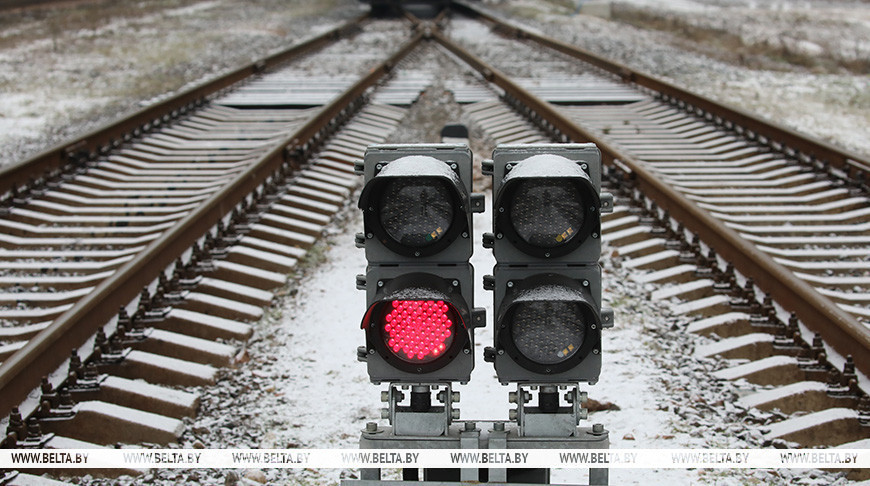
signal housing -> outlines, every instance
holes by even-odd
[[[486,350],[485,357],[494,363],[499,382],[535,384],[597,382],[601,367],[601,329],[613,325],[612,311],[601,308],[601,271],[598,262],[601,251],[601,213],[612,211],[612,195],[600,193],[601,168],[600,153],[593,144],[547,144],[543,145],[500,145],[494,150],[491,171],[494,179],[493,234],[484,235],[485,246],[492,247],[497,261],[492,278],[486,283],[494,292],[495,329],[494,346]]]
[[[372,383],[433,383],[468,382],[474,365],[473,329],[484,324],[484,310],[473,308],[473,268],[468,262],[472,252],[472,211],[483,209],[482,196],[471,193],[472,157],[468,146],[455,144],[410,144],[406,145],[372,145],[367,149],[364,161],[357,169],[366,176],[358,207],[363,211],[364,232],[357,235],[357,245],[365,248],[368,264],[365,276],[358,277],[358,287],[366,290],[367,309],[361,325],[366,335],[366,346],[359,348],[358,357],[365,362]],[[451,323],[445,327],[432,321],[443,318]],[[401,312],[393,313],[392,308],[401,308]]]

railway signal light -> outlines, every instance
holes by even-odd
[[[356,169],[366,177],[358,205],[363,212],[364,232],[357,235],[357,246],[364,247],[368,263],[366,274],[358,277],[358,287],[367,291],[367,309],[361,325],[366,335],[366,345],[359,350],[359,358],[366,362],[372,382],[417,383],[468,382],[473,365],[473,329],[484,324],[484,310],[473,309],[473,268],[468,262],[472,252],[472,212],[483,211],[483,197],[471,193],[472,163],[471,152],[466,145],[438,144],[374,145],[367,149],[364,160]]]
[[[601,250],[601,214],[612,210],[612,196],[600,192],[601,169],[600,152],[593,144],[552,144],[548,145],[503,145],[496,148],[491,162],[487,162],[484,171],[493,175],[493,233],[484,235],[484,246],[492,248],[497,261],[493,277],[485,277],[485,287],[494,291],[495,327],[494,346],[486,349],[485,358],[494,363],[498,379],[503,383],[564,383],[597,381],[601,365],[601,329],[612,326],[612,311],[601,308],[601,271],[598,262]]]

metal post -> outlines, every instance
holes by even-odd
[[[383,395],[389,406],[385,411],[384,418],[389,418],[392,426],[380,427],[374,422],[368,423],[360,439],[360,449],[429,449],[433,448],[473,450],[484,449],[603,449],[609,448],[609,435],[601,423],[588,427],[578,427],[580,421],[586,418],[586,411],[581,405],[585,400],[585,393],[579,391],[578,384],[518,385],[516,421],[495,421],[489,427],[473,421],[457,422],[452,403],[460,401],[449,384],[392,385]],[[461,486],[484,479],[488,483],[497,483],[503,486],[526,484],[550,484],[550,470],[545,468],[533,469],[502,468],[488,468],[485,475],[479,468],[425,469],[421,480],[418,469],[404,469],[402,486],[411,484],[439,486]],[[379,468],[361,469],[360,480],[342,480],[342,486],[389,486],[392,481],[382,480]],[[589,468],[589,485],[606,486],[609,482],[609,470],[604,468]],[[401,390],[410,390],[409,401]],[[560,397],[560,388],[568,392]],[[538,396],[536,405],[532,391]],[[435,401],[431,395],[436,390]]]

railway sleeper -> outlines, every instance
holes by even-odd
[[[828,181],[809,181],[799,184],[795,182],[802,182],[792,180],[793,184],[787,185],[765,184],[746,187],[733,184],[726,188],[717,187],[713,184],[709,184],[705,187],[696,188],[683,186],[681,190],[687,198],[698,201],[713,202],[722,198],[737,198],[741,201],[745,198],[761,199],[757,202],[762,202],[768,198],[788,198],[792,199],[803,198],[810,198],[821,191],[829,196],[823,197],[818,202],[828,202],[838,200],[827,190],[836,188]]]
[[[285,200],[280,203],[276,203],[271,206],[269,212],[274,215],[287,217],[306,222],[318,225],[322,228],[329,224],[331,220],[330,216],[323,214],[319,212],[294,206],[286,203],[290,201]]]
[[[254,237],[249,234],[241,238],[238,242],[243,246],[254,249],[262,250],[271,254],[278,255],[290,259],[297,260],[305,256],[306,252],[304,249],[279,243],[266,239]],[[231,247],[227,255],[227,260],[233,262],[233,250]]]
[[[611,232],[606,232],[602,234],[602,241],[608,243],[617,248],[620,254],[624,254],[623,249],[627,248],[632,244],[645,244],[652,236],[652,227],[641,225],[627,228]]]
[[[718,294],[701,297],[685,301],[682,303],[674,306],[671,311],[675,315],[691,315],[697,317],[711,317],[732,311],[732,300],[729,296]]]
[[[57,226],[35,225],[8,220],[1,220],[0,226],[6,235],[28,238],[74,238],[78,239],[87,238],[154,236],[173,226],[174,222],[167,222],[150,225],[136,226]]]
[[[128,348],[116,353],[102,356],[98,366],[100,372],[133,380],[146,377],[149,383],[171,386],[194,386],[213,385],[217,378],[217,368],[210,365],[202,364],[153,353]]]
[[[639,257],[647,255],[660,250],[666,241],[665,239],[656,237],[649,237],[644,239],[640,239],[635,242],[630,242],[631,240],[627,238],[624,240],[627,244],[618,248],[613,250],[613,256],[625,258]],[[604,241],[608,241],[606,236]]]
[[[343,163],[346,162],[352,164],[354,160],[360,160],[364,156],[357,149],[350,149],[344,146],[329,144],[320,152],[318,156],[325,159]]]
[[[808,380],[808,374],[816,373],[812,368],[817,362],[788,355],[774,355],[722,369],[713,373],[715,377],[725,380],[735,380],[744,379],[751,383],[760,385],[781,386]]]
[[[40,427],[44,432],[102,445],[113,445],[117,443],[134,443],[145,442],[159,444],[174,442],[180,437],[184,429],[184,423],[178,419],[102,401],[83,401],[72,406],[69,417],[40,419]]]
[[[731,223],[726,222],[725,225],[744,235],[750,234],[763,235],[789,236],[796,237],[811,236],[817,234],[837,234],[847,236],[870,236],[870,223],[864,223],[851,225],[837,224],[777,225],[752,226],[743,224]]]
[[[202,201],[208,198],[208,193],[191,197],[180,198],[168,196],[163,198],[158,196],[143,198],[134,196],[130,197],[110,197],[96,198],[58,191],[49,191],[43,197],[42,201],[51,202],[77,208],[105,208],[110,210],[119,207],[131,208],[146,207],[153,208],[158,207],[170,211],[182,210],[187,207],[195,206]]]
[[[147,206],[138,206],[132,207],[128,204],[115,206],[86,206],[78,205],[74,206],[69,204],[50,201],[50,200],[41,199],[30,201],[31,207],[37,207],[41,213],[56,215],[85,214],[92,216],[119,217],[127,217],[140,216],[148,214],[155,215],[167,215],[175,213],[179,213],[183,214],[196,208],[196,204],[189,204],[177,206],[161,206],[157,205]]]
[[[248,304],[235,300],[194,291],[185,294],[183,301],[176,308],[189,310],[227,319],[242,321],[256,321],[262,317],[263,311],[261,307]]]
[[[288,194],[294,196],[298,196],[334,206],[341,207],[345,204],[346,198],[335,194],[327,193],[321,190],[315,189],[308,187],[302,187],[295,185],[288,189]]]
[[[329,148],[333,150],[341,152],[358,159],[361,159],[364,155],[366,144],[361,144],[353,140],[339,139],[331,139],[329,142]]]
[[[642,256],[637,256],[624,262],[623,267],[641,270],[648,270],[659,271],[673,268],[681,263],[679,251],[667,249],[646,254]]]
[[[798,443],[807,447],[833,446],[870,438],[870,426],[868,426],[868,416],[851,408],[830,408],[805,415],[795,416],[770,425],[768,430],[765,434],[765,438],[771,442],[777,439]]]
[[[260,268],[269,271],[277,273],[289,273],[296,266],[297,260],[294,258],[288,257],[265,250],[240,245],[236,245],[229,249],[227,256],[227,261],[234,263]]]
[[[272,293],[259,289],[247,286],[234,282],[226,281],[210,277],[202,277],[198,283],[197,289],[203,292],[216,296],[231,299],[251,305],[258,306],[265,306],[270,304],[272,300]]]
[[[734,149],[739,149],[750,146],[747,142],[740,140],[733,136],[722,135],[717,137],[713,132],[706,135],[687,138],[681,137],[677,138],[664,136],[646,138],[628,133],[624,130],[617,130],[611,129],[609,135],[620,140],[620,144],[636,152],[653,153],[657,151],[677,151],[693,149],[708,153],[720,153]],[[666,163],[657,164],[658,168],[669,167],[702,167],[706,165],[680,162],[674,162],[670,164]],[[726,166],[736,168],[749,165],[755,161],[753,156],[738,161],[728,162]],[[769,154],[765,158],[770,158]]]
[[[50,325],[50,321],[34,324],[9,327],[0,327],[0,341],[24,341],[31,338],[46,328]]]
[[[693,264],[680,264],[672,267],[643,274],[636,276],[635,280],[641,283],[652,283],[656,284],[671,283],[686,283],[694,280],[696,277],[697,266]]]
[[[142,331],[142,338],[127,342],[130,348],[192,362],[220,367],[230,365],[235,354],[235,347],[222,343],[156,328],[149,328]]]
[[[209,185],[229,182],[234,174],[230,172],[218,171],[212,174],[203,171],[195,172],[180,170],[140,170],[136,171],[128,170],[117,171],[103,165],[103,168],[94,167],[88,172],[95,176],[99,176],[104,180],[119,184],[136,184],[167,183],[202,184]]]
[[[804,446],[832,445],[870,437],[870,428],[863,426],[862,417],[855,409],[859,405],[857,388],[828,382],[828,369],[817,360],[808,358],[813,351],[784,336],[791,330],[777,321],[755,313],[753,307],[742,303],[739,290],[732,281],[730,290],[726,289],[713,278],[703,278],[707,273],[701,267],[680,263],[690,260],[674,249],[681,243],[663,238],[650,238],[633,241],[617,237],[613,253],[626,259],[624,267],[655,269],[637,279],[648,283],[669,284],[651,293],[652,300],[677,300],[672,309],[673,315],[690,315],[703,317],[689,324],[688,331],[717,337],[720,341],[696,348],[696,355],[703,357],[718,357],[738,361],[748,361],[714,373],[717,378],[734,380],[743,379],[758,385],[777,387],[745,396],[740,400],[743,405],[793,416],[773,425],[765,436],[768,441],[781,440],[796,442]],[[628,210],[603,222],[619,229]],[[823,438],[826,424],[836,430],[851,428],[850,433],[839,435],[829,433]],[[799,420],[801,413],[815,416],[816,420]],[[668,232],[658,228],[655,232],[667,237]],[[754,302],[754,294],[743,300]],[[846,410],[842,413],[831,413],[830,410]],[[751,283],[747,282],[746,288],[752,289]]]
[[[270,290],[284,285],[287,279],[285,274],[278,273],[257,268],[252,266],[234,263],[229,261],[218,261],[214,263],[215,269],[209,276],[218,279],[241,284],[247,286],[263,290]]]
[[[313,245],[316,241],[317,237],[275,225],[263,223],[255,223],[251,228],[249,235],[262,239],[275,242],[290,247],[302,249],[306,249]],[[274,218],[267,218],[267,223],[273,223]]]
[[[679,299],[683,301],[691,301],[705,298],[713,295],[713,286],[715,281],[708,278],[701,278],[697,280],[678,285],[667,286],[654,291],[650,295],[652,300],[659,301],[673,299]]]
[[[775,346],[776,336],[766,333],[753,333],[749,334],[736,336],[723,339],[717,342],[697,347],[695,352],[697,356],[706,358],[715,356],[719,356],[728,359],[742,359],[757,360],[770,355],[774,354]]]
[[[616,231],[632,227],[641,222],[640,219],[637,215],[632,214],[629,208],[618,206],[614,208],[613,212],[607,215],[608,217],[602,217],[602,233]]]
[[[354,161],[358,159],[338,153],[327,151],[323,151],[318,156],[319,158],[317,163],[320,170],[328,169],[341,174],[352,174]]]
[[[252,327],[248,324],[212,315],[179,308],[172,308],[167,314],[165,319],[154,320],[146,324],[156,328],[179,333],[198,338],[209,340],[225,339],[246,340],[252,335]]]
[[[698,162],[702,161],[720,163],[718,162],[738,161],[746,157],[750,157],[762,155],[761,149],[753,146],[745,146],[741,148],[729,148],[728,150],[706,149],[695,148],[671,151],[659,150],[634,151],[640,159],[650,163],[654,168],[657,162]]]
[[[715,335],[724,338],[733,337],[758,332],[758,328],[753,323],[750,315],[742,312],[730,312],[711,316],[698,320],[694,321],[688,326],[687,331],[702,335]]]
[[[39,273],[44,275],[57,274],[64,276],[71,273],[84,274],[101,272],[119,267],[135,257],[133,255],[123,256],[106,260],[71,259],[56,261],[51,259],[51,252],[45,252],[43,259],[35,259],[31,258],[20,260],[15,260],[4,263],[4,270],[11,272]]]
[[[70,388],[71,397],[75,402],[96,401],[102,401],[159,415],[176,418],[191,417],[195,416],[200,404],[200,399],[199,395],[181,390],[155,385],[142,380],[132,380],[118,376],[102,374],[82,387],[82,380]]]
[[[752,168],[758,168],[758,165],[737,169],[711,168],[673,168],[663,169],[653,165],[656,171],[677,183],[710,182],[717,182],[721,185],[727,185],[738,178],[745,183],[760,183],[765,184],[769,181],[782,180],[787,177],[791,177],[796,174],[800,174],[800,169],[793,166],[786,166],[772,170],[763,170],[751,171]]]
[[[831,214],[791,215],[785,216],[779,213],[760,215],[733,215],[715,212],[711,214],[723,221],[738,223],[746,225],[774,225],[783,223],[784,218],[790,225],[799,225],[803,224],[808,225],[834,224],[838,225],[843,224],[860,224],[866,221],[870,215],[870,208],[863,208],[853,210],[840,212]]]
[[[842,188],[833,188],[823,184],[817,184],[816,191],[805,195],[756,196],[750,195],[729,196],[725,195],[714,197],[715,196],[692,195],[687,197],[696,201],[700,207],[710,210],[729,211],[733,208],[760,211],[777,211],[794,206],[799,207],[806,207],[816,211],[820,210],[825,211],[841,206],[845,200],[852,204],[854,199],[867,200],[863,198],[850,198],[849,191]]]
[[[330,202],[314,201],[307,198],[303,195],[285,194],[279,198],[279,204],[312,212],[327,216],[330,216],[339,211],[342,206],[343,205]]]
[[[308,169],[301,172],[300,176],[318,180],[322,182],[345,188],[351,190],[358,185],[358,178],[347,172],[340,172],[330,168],[317,164]]]
[[[14,308],[10,309],[0,309],[0,320],[5,320],[19,324],[29,324],[31,325],[53,320],[70,308],[75,304],[65,304],[59,306],[44,308],[39,307],[35,308],[18,309]]]
[[[27,341],[18,341],[14,342],[0,345],[0,364],[22,348],[23,348]]]
[[[699,203],[698,206],[717,214],[726,215],[763,215],[769,217],[776,215],[788,215],[791,220],[791,215],[807,214],[812,216],[820,215],[824,218],[835,217],[841,217],[867,208],[869,201],[864,198],[841,199],[828,203],[816,204],[812,203],[782,204],[770,206],[763,204],[754,206]],[[765,204],[766,201],[759,201]]]
[[[662,180],[666,181],[679,191],[691,191],[705,192],[709,189],[717,191],[727,190],[728,188],[758,191],[762,195],[772,190],[791,189],[801,190],[809,183],[815,180],[815,176],[811,174],[796,174],[773,180],[755,180],[742,177],[736,178],[730,178],[727,182],[710,178],[689,180],[675,180],[668,176],[662,176]]]
[[[782,413],[790,415],[801,412],[815,412],[833,408],[857,408],[859,400],[853,396],[838,394],[840,387],[832,387],[830,384],[818,381],[801,381],[758,392],[742,397],[737,401],[741,405],[747,407],[753,407],[769,411],[778,410]]]
[[[102,272],[80,275],[63,275],[55,276],[49,275],[45,276],[41,275],[12,275],[0,276],[0,288],[16,287],[29,288],[50,288],[60,291],[70,291],[85,287],[91,287],[98,283],[112,274],[115,270],[111,270]]]
[[[686,284],[670,294],[661,293],[653,298],[682,298],[690,300],[676,306],[675,312],[690,315],[723,312],[730,313],[729,318],[697,324],[695,330],[710,333],[728,330],[729,335],[718,342],[697,348],[697,354],[702,357],[718,355],[727,358],[756,360],[717,372],[720,378],[735,379],[744,378],[784,385],[814,380],[822,385],[797,386],[779,393],[779,397],[812,397],[814,405],[800,409],[800,398],[788,403],[797,411],[810,413],[814,420],[792,417],[773,425],[765,432],[769,443],[779,440],[800,442],[804,446],[833,445],[867,438],[866,417],[847,407],[856,403],[844,396],[840,386],[829,387],[824,383],[828,373],[821,341],[806,347],[795,332],[785,339],[793,329],[774,322],[770,313],[756,312],[756,306],[764,311],[772,310],[772,304],[756,302],[752,283],[748,282],[749,291],[739,292],[732,271],[730,276],[732,283],[723,282],[716,270],[710,272],[702,258],[696,258],[697,265],[682,258],[682,248],[669,247],[671,237],[615,221],[626,216],[621,212],[602,222],[603,227],[612,222],[613,230],[603,232],[604,240],[615,247],[611,253],[625,259],[624,266],[654,270],[635,279],[645,285],[667,283]],[[658,172],[672,172],[683,192],[697,199],[705,198],[710,205],[715,204],[716,196],[723,198],[743,197],[741,204],[755,204],[764,198],[812,198],[813,192],[832,190],[834,185],[789,163],[770,163],[770,150],[755,143],[719,144],[714,142],[716,149],[686,150],[676,155],[659,153],[659,147],[650,147],[639,157],[655,166],[658,160],[667,169]],[[627,112],[632,106],[564,108],[581,125],[592,125],[618,145],[621,141],[646,135],[645,130],[654,127],[655,133],[670,137],[682,133],[684,137],[702,135],[710,131],[697,116],[667,108],[662,103],[645,101],[635,104],[639,118],[647,118],[630,127],[632,117],[622,117],[627,126],[620,129],[617,116],[604,120],[609,111]],[[702,162],[719,162],[730,167],[747,167],[730,174],[753,172],[756,176],[740,178],[722,189],[720,178],[679,171],[680,160],[687,165]],[[498,101],[465,108],[470,117],[490,132],[496,131],[485,119],[502,116],[496,107]],[[706,272],[714,277],[701,284],[690,283],[702,277]],[[665,226],[671,225],[666,213],[659,223]],[[642,240],[660,237],[653,245]],[[849,427],[851,434],[839,434],[840,430]],[[611,133],[610,126],[625,133]],[[728,295],[718,293],[724,285]],[[704,257],[718,263],[715,257]],[[837,200],[839,196],[825,196]]]
[[[326,193],[321,197],[326,198],[330,195],[340,198],[340,201],[343,202],[349,199],[350,191],[346,185],[339,185],[332,182],[326,182],[318,178],[314,178],[309,175],[301,176],[294,180],[294,187],[299,187],[299,186]]]
[[[288,216],[274,214],[271,212],[259,215],[259,223],[286,230],[305,234],[311,237],[316,238],[320,237],[326,225],[305,221]],[[305,242],[310,241],[305,238]]]

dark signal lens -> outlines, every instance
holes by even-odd
[[[440,240],[448,231],[454,219],[454,209],[451,189],[445,181],[433,178],[394,179],[384,185],[383,192],[379,198],[378,212],[381,223],[388,236],[401,245],[417,248],[426,247]]]
[[[565,361],[578,352],[585,341],[587,322],[579,304],[570,302],[553,302],[540,301],[518,304],[513,314],[511,322],[511,331],[513,342],[519,352],[529,360],[544,365],[556,364]]]
[[[443,301],[425,300],[394,300],[386,306],[382,322],[383,330],[382,336],[388,349],[402,360],[413,363],[430,363],[445,353],[453,342],[456,329],[455,325],[459,320],[453,307]]]
[[[565,245],[577,235],[584,223],[586,210],[578,185],[570,180],[545,179],[523,181],[519,183],[508,206],[509,214],[508,218],[518,236],[528,244],[541,248],[553,248]]]

